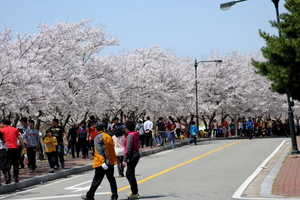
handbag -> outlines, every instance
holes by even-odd
[[[122,147],[117,147],[115,148],[116,156],[124,156],[124,148]]]

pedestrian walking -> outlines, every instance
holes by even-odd
[[[175,149],[175,144],[174,146],[175,140],[175,132],[176,128],[174,120],[172,117],[169,117],[169,121],[166,124],[167,128],[166,132],[167,130],[167,137],[171,144],[171,147],[174,151]]]
[[[10,176],[11,176],[10,173],[11,166],[10,159],[7,152],[7,146],[3,136],[3,134],[0,130],[0,169],[3,173],[5,180],[5,184],[9,184],[11,179]],[[1,184],[1,179],[0,182]]]
[[[242,119],[237,120],[240,122],[238,122],[239,136],[241,137],[245,136],[243,135],[244,129],[244,123]]]
[[[39,132],[36,128],[35,130],[35,122],[32,120],[28,120],[29,124],[29,127],[26,129],[24,134],[23,135],[23,139],[24,143],[26,146],[28,161],[28,167],[30,168],[30,172],[33,173],[37,166],[36,163],[36,152],[39,151],[40,145],[40,141]]]
[[[90,126],[89,126],[87,131],[88,133],[88,145],[90,152],[91,155],[94,156],[94,139],[97,135],[96,124],[97,121],[95,120],[91,120],[90,122]]]
[[[211,125],[212,132],[211,133],[211,138],[215,138],[218,131],[218,127],[219,127],[218,123],[216,119],[214,119]]]
[[[76,140],[78,144],[78,145],[81,149],[82,153],[82,159],[86,159],[84,158],[88,157],[88,145],[87,141],[88,135],[88,129],[86,125],[86,123],[85,121],[81,121],[78,128],[77,133],[77,140]]]
[[[50,169],[49,173],[54,173],[54,168],[57,162],[56,161],[57,156],[56,151],[56,146],[58,145],[56,137],[54,137],[51,131],[52,130],[48,130],[46,134],[46,136],[44,140],[45,147],[45,151],[48,159],[48,164],[49,162]]]
[[[250,116],[247,122],[246,120],[246,126],[247,134],[250,140],[253,138],[254,130],[254,123],[251,119]]]
[[[96,124],[96,128],[98,133],[94,140],[94,144],[95,148],[93,168],[95,168],[95,172],[93,180],[89,190],[86,194],[81,196],[82,199],[89,200],[94,200],[95,193],[97,189],[100,185],[105,174],[110,184],[112,196],[111,194],[111,200],[118,200],[117,186],[116,181],[114,175],[114,166],[117,162],[116,154],[114,148],[114,144],[112,138],[106,131],[107,124],[103,123]]]
[[[145,123],[144,121],[145,138],[146,143],[146,147],[152,147],[152,133],[153,123],[154,122],[150,121],[150,117],[148,116],[145,118],[147,119]]]
[[[117,163],[118,171],[119,175],[118,176],[119,178],[124,177],[124,168],[122,164],[122,163],[124,159],[124,135],[120,135],[120,136],[113,135],[112,140],[113,138],[114,146],[117,158]]]
[[[68,136],[69,144],[71,149],[72,157],[73,158],[75,158],[75,152],[76,150],[77,159],[79,156],[79,152],[80,148],[77,142],[76,143],[77,136],[77,132],[78,128],[76,123],[73,123],[71,128],[69,129]]]
[[[156,132],[158,136],[158,138],[160,142],[158,145],[159,146],[164,146],[165,138],[165,125],[163,121],[163,117],[159,117],[159,121],[156,124]]]
[[[19,148],[17,142],[18,139],[22,147],[22,151],[25,151],[26,149],[24,145],[23,141],[19,132],[18,129],[14,128],[15,127],[10,126],[10,121],[5,119],[4,118],[1,122],[1,127],[2,127],[1,131],[3,134],[3,139],[5,140],[8,150],[7,152],[10,159],[10,161],[13,167],[13,176],[15,183],[19,182],[19,159],[21,154],[20,153]],[[10,180],[7,182],[9,183],[12,181]]]
[[[56,156],[55,163],[56,161],[55,169],[57,169],[59,168],[58,159],[59,158],[61,164],[61,168],[65,168],[64,151],[64,139],[65,141],[66,146],[68,146],[68,139],[64,129],[62,126],[59,126],[58,121],[58,119],[54,118],[52,121],[52,126],[46,131],[51,131],[53,136],[56,137],[58,145],[56,147]]]
[[[229,125],[229,137],[231,137],[235,135],[234,131],[235,133],[235,125],[234,120],[231,120],[230,124]]]
[[[144,148],[145,142],[145,135],[144,124],[142,119],[139,119],[138,123],[135,128],[135,130],[139,132],[140,148]]]
[[[25,132],[25,130],[29,127],[28,123],[28,119],[26,117],[22,117],[20,121],[20,123],[21,125],[17,127],[17,128],[20,133],[22,138],[23,138],[23,136]],[[21,153],[21,155],[19,159],[19,168],[24,168],[25,164],[24,163],[25,157],[23,153]],[[20,142],[18,142],[19,149],[20,153],[22,150],[22,146]],[[27,146],[24,143],[25,147]]]
[[[127,195],[128,199],[138,199],[141,197],[138,193],[138,187],[135,175],[135,169],[138,163],[140,158],[139,149],[139,133],[134,131],[135,129],[135,123],[132,121],[126,121],[125,126],[126,126],[125,130],[126,134],[125,133],[124,148],[124,161],[123,166],[127,166],[126,177],[130,185],[131,189],[131,190]]]
[[[189,142],[190,145],[193,141],[196,146],[197,144],[197,140],[196,135],[199,131],[197,127],[198,126],[196,126],[194,121],[191,122],[190,133],[190,137],[192,138]]]
[[[177,120],[175,124],[176,126],[176,132],[175,130],[176,134],[177,139],[180,139],[181,133],[182,130],[180,121]]]

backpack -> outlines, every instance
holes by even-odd
[[[125,125],[121,123],[117,124],[114,125],[113,135],[115,135],[117,137],[121,136],[125,134]]]
[[[145,131],[144,133],[144,125],[141,123],[139,126],[138,130],[139,134],[140,135],[144,135]]]

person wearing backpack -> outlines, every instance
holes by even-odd
[[[139,132],[139,138],[140,144],[140,148],[143,148],[145,144],[145,137],[144,124],[142,119],[139,119],[139,123],[136,125],[135,130]]]

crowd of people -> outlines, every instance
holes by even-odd
[[[66,146],[71,153],[73,159],[79,158],[80,152],[83,160],[93,155],[95,172],[92,184],[88,192],[81,197],[84,199],[94,199],[95,192],[101,183],[102,179],[106,175],[111,186],[112,199],[118,199],[117,187],[114,175],[114,165],[117,165],[118,173],[118,177],[126,177],[130,183],[131,189],[127,196],[134,199],[140,198],[135,177],[135,169],[139,160],[139,149],[164,146],[168,141],[173,149],[175,149],[175,139],[189,138],[189,145],[193,143],[197,146],[197,137],[231,137],[235,136],[252,138],[254,136],[258,137],[269,136],[280,136],[289,135],[289,126],[287,122],[283,123],[279,120],[256,120],[252,118],[240,118],[236,124],[233,120],[229,123],[224,119],[220,124],[214,119],[207,130],[200,131],[193,121],[189,124],[188,134],[186,129],[186,125],[174,120],[174,118],[170,116],[165,120],[160,116],[156,122],[152,122],[148,115],[145,120],[139,119],[137,124],[125,118],[125,123],[120,123],[119,117],[114,117],[111,122],[107,117],[103,121],[97,120],[92,115],[88,121],[81,121],[79,124],[73,123],[67,134],[56,118],[52,119],[52,126],[46,130],[46,134],[44,137],[35,127],[35,122],[24,117],[20,119],[20,124],[17,128],[10,126],[10,121],[5,119],[1,121],[0,137],[0,169],[2,170],[5,180],[5,184],[10,184],[12,179],[10,171],[13,167],[13,179],[15,183],[19,182],[19,169],[23,168],[27,165],[32,174],[38,166],[36,164],[36,154],[44,148],[44,151],[49,163],[50,173],[54,173],[59,168],[65,168],[65,161],[64,159]],[[127,166],[126,176],[124,174],[125,166]]]
[[[235,124],[233,119],[229,124],[226,120],[222,120],[220,124],[214,119],[211,124],[209,128],[204,130],[204,137],[249,137],[251,140],[253,137],[278,136],[290,136],[290,129],[288,121],[286,119],[283,123],[282,120],[262,119],[255,120],[255,118],[248,117],[250,118],[239,118]]]

